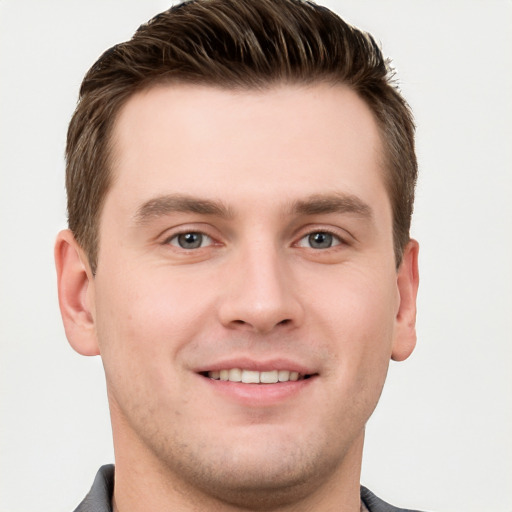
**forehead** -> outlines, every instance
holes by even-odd
[[[294,200],[308,189],[309,194],[330,192],[334,188],[340,188],[342,192],[357,195],[383,187],[383,174],[380,167],[382,149],[378,128],[368,106],[348,87],[340,85],[316,84],[311,86],[281,85],[264,90],[229,90],[212,87],[173,84],[156,86],[138,93],[129,99],[120,112],[112,133],[113,155],[114,191],[128,201],[141,200],[168,193],[195,194],[207,197],[249,200],[268,192],[269,200],[284,199]]]

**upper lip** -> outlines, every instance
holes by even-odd
[[[231,358],[223,360],[219,360],[199,367],[195,370],[198,373],[202,373],[236,368],[260,372],[276,370],[287,370],[297,372],[302,375],[312,375],[318,373],[311,367],[286,358],[258,359],[243,357],[241,358]]]

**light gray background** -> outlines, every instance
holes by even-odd
[[[377,411],[369,423],[362,482],[393,503],[441,512],[512,511],[512,129],[512,1],[453,1],[411,0],[333,1],[326,2],[349,21],[373,33],[382,43],[385,54],[393,57],[403,91],[415,111],[421,171],[413,233],[421,242],[421,279],[418,326],[419,344],[410,361],[391,365],[387,386]],[[40,512],[71,511],[87,492],[98,466],[113,459],[101,360],[75,355],[65,340],[58,310],[52,252],[56,232],[65,226],[64,167],[63,157],[66,127],[73,110],[83,74],[104,49],[131,36],[138,25],[169,5],[162,0],[42,1],[0,0],[0,511],[17,512],[33,510]]]

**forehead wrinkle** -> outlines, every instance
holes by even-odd
[[[155,197],[142,204],[137,210],[134,221],[138,224],[144,224],[152,219],[165,216],[174,213],[195,213],[205,215],[211,215],[226,218],[232,218],[233,214],[231,210],[220,201],[213,200],[180,194],[172,194]]]
[[[328,194],[315,194],[305,199],[301,199],[293,202],[291,208],[292,213],[300,215],[314,215],[334,213],[338,213],[343,214],[348,213],[353,214],[370,219],[373,217],[373,212],[371,207],[357,196],[351,194],[337,193],[330,193]]]

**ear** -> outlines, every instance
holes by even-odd
[[[397,284],[399,295],[399,305],[395,321],[395,337],[392,350],[392,359],[396,361],[402,361],[408,358],[414,349],[416,342],[416,300],[419,283],[418,260],[419,245],[417,241],[411,239],[405,248],[402,261],[397,274]]]
[[[59,305],[67,338],[74,350],[83,355],[98,355],[99,351],[94,320],[94,279],[85,255],[83,251],[76,241],[70,229],[59,232],[55,246],[55,260],[57,273]]]

